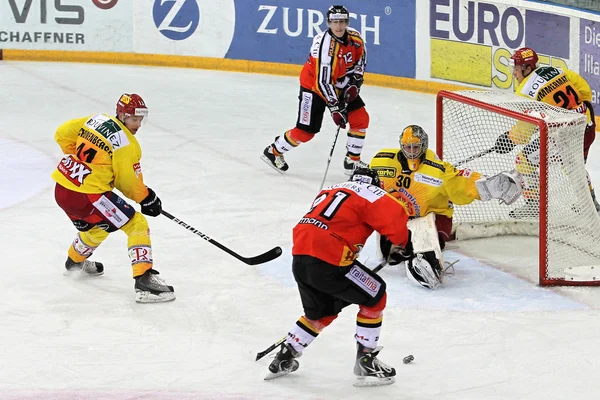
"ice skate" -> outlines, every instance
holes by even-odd
[[[358,168],[364,168],[362,167],[369,168],[368,164],[365,163],[359,160],[354,160],[347,154],[344,160],[343,167],[344,165],[344,174],[348,176],[351,176],[355,169]]]
[[[103,263],[87,260],[87,259],[79,263],[77,263],[68,257],[65,263],[65,270],[64,275],[71,275],[77,272],[91,276],[96,276],[103,275],[104,271]]]
[[[358,387],[390,385],[394,383],[396,373],[395,369],[381,362],[377,357],[382,348],[381,346],[377,347],[374,349],[368,349],[359,343],[357,343],[358,347],[356,360],[354,368],[354,374],[358,377],[354,385]]]
[[[537,200],[530,199],[526,199],[525,204],[510,211],[509,216],[514,219],[534,219],[538,218],[539,214],[539,204]]]
[[[174,287],[166,285],[165,281],[158,277],[159,272],[150,268],[142,275],[135,277],[135,284],[134,286],[136,294],[136,302],[141,303],[146,303],[165,302],[175,300]]]
[[[289,169],[289,166],[284,159],[283,155],[275,155],[273,145],[270,145],[265,148],[261,157],[262,160],[277,171],[283,173]]]
[[[300,357],[301,353],[296,352],[288,343],[282,343],[280,351],[276,355],[274,359],[269,366],[269,374],[263,379],[270,380],[283,376],[295,371],[299,368],[299,364],[296,358]]]

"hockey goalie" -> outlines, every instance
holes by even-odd
[[[407,275],[411,281],[430,289],[438,289],[442,283],[444,274],[444,261],[442,255],[446,242],[454,239],[452,232],[453,205],[466,205],[476,200],[483,201],[498,199],[502,204],[509,205],[515,202],[522,194],[522,178],[517,170],[500,172],[490,177],[485,177],[481,173],[468,169],[457,169],[453,165],[438,158],[435,152],[428,148],[428,136],[424,129],[417,125],[410,125],[404,129],[399,138],[400,148],[384,149],[378,152],[371,161],[370,167],[377,171],[385,189],[404,204],[410,216],[409,227],[411,231],[414,256],[406,258],[407,250],[393,245],[384,237],[380,237],[378,242],[383,260],[391,265],[405,264]]]

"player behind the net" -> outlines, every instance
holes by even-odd
[[[529,48],[519,48],[511,57],[509,62],[512,69],[512,74],[517,83],[516,94],[531,99],[587,115],[588,123],[583,134],[583,144],[584,162],[587,161],[588,152],[595,138],[595,123],[594,114],[591,102],[592,98],[592,92],[587,82],[576,72],[551,66],[538,66],[538,56],[534,50]],[[524,205],[510,212],[510,217],[517,218],[537,217],[539,213],[539,183],[540,143],[539,136],[533,135],[537,130],[530,124],[520,122],[499,137],[494,148],[497,153],[506,154],[512,151],[516,145],[524,145],[516,158],[516,167],[523,177],[524,185],[523,195],[526,201]],[[586,171],[589,189],[596,209],[600,214],[600,205],[597,201],[589,175]]]
[[[404,262],[409,279],[427,288],[435,289],[440,286],[443,276],[443,261],[441,254],[446,242],[453,239],[452,230],[453,205],[465,205],[477,200],[487,201],[496,198],[507,204],[511,204],[517,200],[521,194],[521,179],[517,171],[502,172],[490,177],[484,177],[481,173],[468,169],[459,169],[439,158],[434,151],[428,148],[428,135],[421,126],[410,125],[401,132],[399,139],[400,148],[381,149],[372,159],[369,167],[377,171],[385,189],[404,204],[408,211],[411,220],[408,225],[414,224],[419,231],[431,229],[429,233],[422,232],[424,236],[423,241],[416,241],[413,233],[413,244],[416,252],[429,249],[435,252],[437,259],[427,259],[427,264],[417,257],[405,254],[402,247],[395,246],[382,234],[379,243],[379,248],[385,261],[392,265]],[[419,247],[419,243],[423,243],[424,248]],[[436,221],[425,221],[426,218]]]
[[[350,126],[347,135],[346,147],[347,151],[343,166],[346,174],[350,175],[356,166],[361,165],[360,158],[369,122],[369,116],[359,92],[363,82],[363,76],[366,63],[366,50],[364,41],[359,32],[349,26],[350,14],[344,6],[337,5],[330,7],[327,13],[327,30],[315,36],[308,57],[301,72],[297,125],[274,139],[273,143],[265,148],[261,157],[267,164],[282,173],[288,170],[289,166],[284,158],[284,153],[297,147],[301,144],[310,141],[321,129],[325,109],[329,109],[334,122],[340,129],[345,129],[348,122]]]
[[[162,204],[155,192],[144,184],[140,162],[142,154],[140,146],[135,136],[148,114],[148,107],[138,94],[123,94],[117,102],[116,115],[96,114],[67,121],[56,130],[55,139],[65,154],[51,177],[56,181],[55,199],[79,232],[68,250],[68,255],[65,265],[67,271],[79,271],[91,275],[100,275],[104,273],[103,263],[87,260],[112,231],[122,230],[127,236],[127,246],[133,274],[137,302],[145,303],[170,301],[175,299],[174,289],[158,277],[158,272],[154,269],[148,222],[143,214],[155,217],[161,214]],[[141,205],[141,213],[137,211],[114,191],[115,188],[132,200]]]

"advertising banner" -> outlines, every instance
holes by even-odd
[[[319,33],[327,29],[326,14],[330,4],[318,0],[235,0],[235,36],[225,57],[230,58],[296,64],[302,64],[306,61],[313,38]],[[350,12],[350,26],[359,31],[366,43],[367,55],[367,72],[413,78],[415,77],[415,25],[416,21],[415,0],[366,1],[362,0],[347,0],[343,3]]]
[[[233,38],[236,18],[234,0],[136,0],[134,7],[134,24],[135,28],[134,51],[140,53],[223,58],[226,53]]]
[[[588,83],[592,90],[592,102],[594,106],[595,115],[600,117],[600,101],[599,97],[600,83],[600,22],[584,19],[580,19],[580,33],[579,38],[580,46],[579,69],[579,73]]]
[[[570,62],[570,17],[494,2],[459,0],[429,0],[430,78],[459,82],[496,89],[507,89],[513,85],[513,79],[508,66],[508,61],[514,50],[521,47],[532,47],[540,57],[540,64],[552,65],[564,69]]]
[[[117,51],[132,51],[132,0],[1,0],[0,5],[0,48],[9,49],[40,50]]]

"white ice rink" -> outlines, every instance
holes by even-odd
[[[291,231],[318,191],[336,128],[326,115],[322,132],[312,141],[285,155],[291,170],[283,177],[258,159],[265,145],[296,122],[298,78],[180,69],[92,65],[1,62],[0,67],[0,283],[0,399],[431,399],[442,400],[521,399],[593,399],[598,395],[600,368],[600,288],[545,289],[538,287],[536,269],[520,240],[505,238],[463,243],[446,258],[460,261],[442,289],[434,293],[409,284],[403,270],[388,266],[380,272],[390,287],[381,340],[381,359],[398,370],[395,385],[372,388],[353,388],[354,338],[356,307],[348,307],[303,354],[298,372],[274,381],[263,381],[270,358],[255,362],[255,355],[285,334],[303,312],[291,272]],[[285,249],[282,257],[268,264],[253,267],[245,265],[164,217],[149,218],[156,270],[176,289],[177,301],[163,304],[136,304],[124,233],[113,233],[94,255],[107,269],[102,277],[62,276],[66,251],[76,232],[54,201],[50,174],[62,154],[52,135],[65,120],[98,112],[114,113],[115,102],[123,91],[140,93],[150,108],[150,120],[137,134],[143,150],[142,164],[146,183],[161,197],[164,209],[243,255],[252,256],[279,245]],[[380,148],[396,146],[402,127],[415,123],[429,131],[431,148],[435,148],[434,96],[366,86],[361,90],[372,118],[363,158],[369,160]],[[342,172],[345,138],[341,134],[326,182],[335,184],[346,179]],[[600,187],[599,140],[592,148],[588,165],[593,181]],[[360,258],[370,266],[377,265],[374,247],[369,242]],[[486,249],[487,254],[469,258],[474,247]],[[407,353],[416,356],[412,365],[401,364]]]

